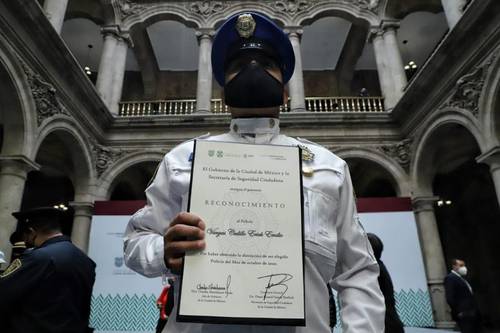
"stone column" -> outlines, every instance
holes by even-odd
[[[114,64],[114,53],[118,40],[117,36],[119,31],[117,26],[110,26],[101,28],[101,32],[104,40],[97,77],[96,88],[104,102],[109,108],[112,92],[112,88]]]
[[[11,214],[19,210],[21,206],[27,174],[33,170],[38,170],[40,166],[26,157],[21,155],[17,156],[0,156],[0,190],[2,194],[0,197],[0,250],[4,252],[6,258],[9,260],[11,255],[11,245],[9,241],[10,236],[15,230],[17,225],[17,221]]]
[[[207,113],[211,112],[212,86],[212,69],[211,60],[212,38],[214,34],[213,30],[209,29],[198,29],[196,34],[199,44],[199,55],[198,70],[197,85],[196,108],[196,112],[200,112]]]
[[[493,180],[499,205],[500,205],[500,147],[496,147],[483,154],[476,158],[477,163],[484,163],[489,166],[491,175]]]
[[[124,79],[126,67],[126,59],[129,45],[130,41],[126,36],[117,39],[117,44],[115,50],[115,60],[113,77],[112,92],[109,108],[112,114],[118,115],[119,109],[119,102],[121,101]]]
[[[121,98],[125,68],[126,58],[128,47],[131,42],[127,34],[122,33],[118,26],[108,26],[101,29],[104,39],[103,49],[99,66],[96,88],[104,102],[113,114],[118,114],[118,104]]]
[[[90,202],[71,202],[70,205],[74,210],[73,227],[71,236],[72,242],[84,252],[87,253],[88,249],[88,245],[90,232],[90,228],[93,210],[94,205]]]
[[[460,19],[463,13],[463,9],[466,3],[466,0],[441,0],[442,6],[444,10],[445,14],[450,30],[453,28]]]
[[[290,108],[291,112],[302,112],[306,111],[305,100],[304,86],[301,53],[301,38],[303,31],[301,27],[287,27],[285,31],[288,35],[294,51],[295,59],[295,68],[292,76],[288,84],[289,86],[290,104],[291,102]]]
[[[421,248],[423,253],[428,285],[432,303],[434,319],[437,327],[452,327],[453,323],[450,320],[450,315],[446,301],[443,282],[447,272],[434,211],[434,205],[439,197],[416,197],[412,199]]]
[[[371,30],[369,39],[373,44],[376,63],[380,86],[382,95],[384,98],[385,110],[391,110],[395,105],[394,90],[392,81],[391,77],[392,73],[388,63],[388,56],[384,39],[384,30],[379,28],[375,28]]]
[[[43,8],[47,17],[49,21],[52,25],[57,33],[60,34],[64,20],[65,15],[68,2],[68,0],[45,0]]]
[[[403,94],[405,88],[407,84],[407,77],[405,72],[402,58],[398,44],[398,41],[396,35],[396,31],[399,27],[399,22],[384,22],[382,26],[385,31],[384,35],[383,35],[386,47],[387,60],[387,64],[390,70],[394,91],[393,91],[396,104]]]

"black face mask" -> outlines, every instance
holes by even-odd
[[[284,88],[283,84],[271,75],[258,63],[252,62],[244,67],[234,78],[225,85],[225,102],[227,106],[242,108],[262,108],[279,106],[283,104],[283,100]]]

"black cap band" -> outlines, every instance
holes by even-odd
[[[229,49],[225,62],[224,67],[226,68],[233,60],[239,56],[244,52],[251,51],[258,51],[271,58],[278,64],[282,63],[278,54],[273,47],[269,45],[266,41],[254,38],[248,39],[242,39],[237,42],[232,44]]]

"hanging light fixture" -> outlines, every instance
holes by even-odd
[[[91,44],[89,44],[87,45],[88,49],[86,57],[84,71],[85,69],[86,74],[90,76],[92,73],[90,68],[88,64],[91,50],[93,47],[93,45]]]

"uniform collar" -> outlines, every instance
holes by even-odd
[[[47,246],[47,245],[63,241],[70,241],[70,240],[67,236],[63,235],[59,236],[58,236],[50,238],[47,240],[42,244],[37,248],[39,248]]]
[[[269,142],[275,137],[279,134],[279,119],[275,118],[270,118],[265,117],[261,118],[235,118],[231,120],[230,129],[231,133],[240,137],[247,139],[247,141],[258,143],[264,143]]]

